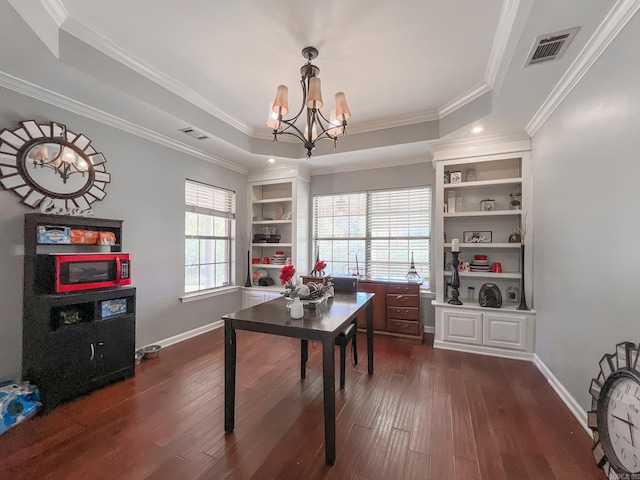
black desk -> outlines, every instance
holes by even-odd
[[[367,313],[367,337],[368,373],[373,374],[373,315],[372,300],[374,294],[359,292],[355,294],[337,294],[326,303],[316,310],[306,310],[303,319],[291,319],[285,305],[285,298],[280,298],[223,316],[225,324],[225,429],[227,433],[234,431],[235,415],[236,352],[236,329],[252,331],[297,338],[304,340],[314,340],[322,342],[323,367],[324,411],[326,462],[329,466],[334,464],[336,455],[335,436],[335,350],[334,342],[337,335],[365,308]]]

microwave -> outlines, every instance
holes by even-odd
[[[41,293],[62,293],[129,285],[131,281],[131,265],[130,254],[122,253],[97,253],[92,254],[58,254],[38,255],[36,269],[36,289]]]

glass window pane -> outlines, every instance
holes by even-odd
[[[214,232],[213,225],[214,217],[209,215],[199,214],[199,229],[198,234],[205,236],[213,236],[213,230]]]
[[[185,235],[197,235],[197,214],[190,212],[185,212]]]
[[[229,222],[228,219],[227,219],[220,217],[215,217],[214,220],[214,235],[217,236],[227,236],[228,234],[228,226]]]
[[[228,253],[228,248],[229,242],[225,240],[216,240],[215,250],[216,250],[215,257],[216,255],[216,262],[223,262],[229,258]]]
[[[200,289],[214,288],[216,286],[215,279],[216,279],[215,272],[215,264],[210,264],[206,265],[201,265],[200,270]]]
[[[186,266],[185,269],[185,292],[191,292],[199,290],[199,266]]]
[[[200,239],[200,264],[207,264],[216,262],[215,240],[205,239]]]
[[[229,284],[229,280],[228,275],[229,269],[228,264],[224,263],[216,264],[216,286],[223,286]]]
[[[185,239],[185,265],[197,265],[199,262],[199,239]]]

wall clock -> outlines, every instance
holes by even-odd
[[[92,203],[106,196],[105,187],[110,181],[110,175],[106,170],[106,157],[91,146],[91,140],[84,135],[71,132],[65,126],[57,122],[41,123],[32,120],[19,122],[19,126],[13,130],[5,129],[0,132],[0,185],[20,197],[22,203],[33,208],[49,205],[52,211],[89,210]]]
[[[640,479],[640,376],[639,345],[629,342],[622,342],[616,346],[616,354],[605,354],[600,361],[600,370],[598,376],[592,380],[590,388],[592,399],[592,409],[588,414],[588,426],[592,429],[594,438],[593,456],[598,466],[604,470],[610,480]]]

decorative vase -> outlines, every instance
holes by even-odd
[[[299,297],[295,297],[291,305],[290,310],[290,316],[295,319],[303,318],[304,314],[304,310],[303,305]]]
[[[247,274],[246,281],[244,286],[247,287],[252,287],[251,274],[251,267],[250,250],[248,250],[247,253]]]
[[[525,245],[521,243],[521,270],[520,293],[520,304],[515,308],[518,310],[522,310],[527,311],[531,309],[527,306],[525,292]]]

